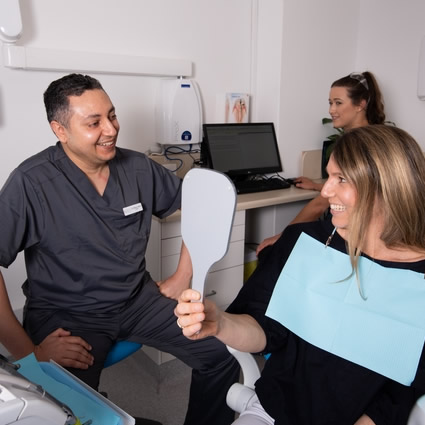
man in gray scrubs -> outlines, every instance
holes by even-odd
[[[225,405],[226,391],[238,377],[238,366],[223,344],[214,338],[192,342],[182,335],[173,312],[179,292],[189,286],[191,271],[190,258],[183,244],[179,266],[175,274],[158,287],[145,268],[145,251],[149,236],[152,214],[162,219],[180,207],[180,179],[141,153],[116,147],[119,125],[113,104],[99,82],[90,76],[71,74],[51,83],[44,94],[47,118],[59,142],[26,160],[13,171],[0,193],[0,266],[7,268],[24,249],[27,279],[23,286],[26,297],[23,328],[16,319],[11,309],[3,278],[0,272],[0,340],[17,360],[33,351],[40,362],[52,359],[71,370],[74,374],[94,388],[98,387],[100,374],[109,349],[118,340],[136,341],[173,354],[193,368],[190,400],[185,424],[226,424],[232,422],[233,414]]]

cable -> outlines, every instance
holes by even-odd
[[[195,161],[197,161],[191,154],[200,152],[200,149],[192,149],[193,144],[190,144],[187,150],[180,146],[168,146],[164,151],[164,156],[167,160],[172,161],[178,161],[179,163],[178,167],[172,172],[176,172],[183,167],[184,163],[184,161],[180,158],[172,158],[168,155],[175,155],[187,153],[191,157],[192,161],[192,168]]]

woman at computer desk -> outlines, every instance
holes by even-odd
[[[194,339],[212,336],[240,351],[271,353],[255,386],[255,392],[235,425],[329,425],[405,425],[416,400],[425,393],[424,313],[425,225],[423,214],[425,207],[425,159],[418,144],[402,129],[384,125],[374,125],[355,129],[344,134],[336,144],[327,166],[329,177],[321,192],[330,205],[332,219],[289,225],[224,313],[212,301],[190,302],[200,298],[199,293],[190,289],[183,292],[175,311],[185,336]]]
[[[381,92],[374,76],[371,72],[366,71],[362,73],[352,73],[349,75],[341,78],[332,83],[329,96],[329,113],[332,119],[334,127],[343,129],[346,132],[354,128],[365,126],[371,124],[383,124],[385,121],[384,107]],[[305,206],[294,219],[291,223],[305,222],[317,220],[327,209],[329,205],[326,199],[319,195]],[[323,185],[302,176],[295,179],[296,187],[304,189],[320,191]],[[257,250],[257,255],[266,247],[275,243],[281,235],[281,232],[277,235],[267,238],[258,245]]]

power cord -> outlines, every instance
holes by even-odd
[[[187,150],[180,146],[168,146],[164,151],[164,156],[167,160],[172,161],[178,161],[179,163],[178,167],[172,172],[176,172],[183,167],[184,161],[180,158],[172,158],[168,155],[175,155],[184,153],[188,154],[191,158],[192,160],[192,164],[196,164],[194,163],[200,161],[195,158],[194,158],[192,154],[201,152],[200,151],[200,149],[192,149],[193,144],[190,144]]]

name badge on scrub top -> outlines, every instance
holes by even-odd
[[[309,343],[331,353],[367,368],[404,385],[410,385],[415,377],[425,339],[425,284],[424,275],[408,270],[383,267],[364,257],[359,257],[359,273],[360,283],[365,300],[360,295],[355,274],[348,279],[352,271],[349,256],[330,247],[325,248],[324,244],[305,234],[301,234],[276,283],[266,314]]]
[[[123,208],[124,215],[126,216],[134,214],[143,210],[142,204],[140,202],[133,205],[129,206]]]

